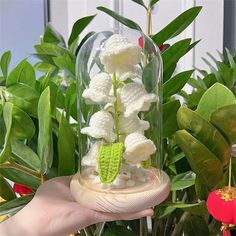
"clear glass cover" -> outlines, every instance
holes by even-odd
[[[121,30],[108,30],[97,33],[90,37],[82,46],[77,57],[78,100],[79,142],[79,154],[81,161],[81,171],[88,174],[89,178],[96,183],[106,186],[117,188],[131,187],[145,181],[145,169],[150,167],[161,168],[161,163],[162,149],[161,145],[162,123],[162,114],[161,110],[162,96],[161,86],[162,80],[162,62],[159,50],[149,37],[138,31],[126,28]]]

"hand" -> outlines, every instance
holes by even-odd
[[[40,186],[31,202],[28,204],[14,216],[0,224],[0,235],[3,236],[19,235],[30,236],[54,236],[67,235],[77,231],[86,227],[89,225],[105,221],[126,220],[130,220],[153,215],[153,210],[149,209],[134,213],[119,214],[98,212],[84,207],[75,202],[71,196],[69,188],[71,177],[57,177],[44,183],[44,184]]]

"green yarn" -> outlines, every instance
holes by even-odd
[[[113,182],[118,174],[120,170],[121,162],[123,154],[124,148],[124,144],[120,142],[112,144],[108,144],[101,146],[99,150],[98,165],[99,176],[102,183],[109,184]]]

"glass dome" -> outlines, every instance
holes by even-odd
[[[79,135],[78,139],[79,147],[79,154],[81,162],[80,171],[85,173],[96,183],[100,184],[104,188],[127,188],[141,184],[147,180],[146,170],[152,167],[161,168],[162,149],[161,145],[162,123],[162,113],[161,109],[162,97],[161,85],[162,83],[162,62],[159,50],[149,37],[138,31],[126,28],[119,30],[115,29],[100,32],[93,35],[84,43],[79,52],[76,65],[78,85],[78,107]]]

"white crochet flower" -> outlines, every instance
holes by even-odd
[[[90,166],[97,167],[97,161],[98,157],[99,149],[102,144],[102,142],[100,141],[96,142],[91,146],[91,147],[87,154],[83,157],[81,162],[82,166]]]
[[[138,66],[132,66],[129,68],[130,69],[126,71],[121,74],[118,74],[118,78],[120,81],[124,81],[128,79],[128,78],[133,79],[141,79],[142,77],[142,71],[140,67]]]
[[[97,139],[101,139],[100,138],[104,139],[108,142],[112,142],[115,141],[116,136],[114,132],[113,133],[114,121],[112,115],[108,112],[103,110],[95,113],[91,116],[89,124],[89,127],[82,128],[81,131],[82,134],[85,134]]]
[[[151,103],[156,101],[157,99],[156,95],[151,93],[152,94],[148,94],[143,84],[135,83],[131,83],[127,84],[119,91],[120,101],[124,110],[124,115],[125,117],[129,117],[133,115],[137,115],[140,111],[148,111],[150,108]]]
[[[142,133],[146,130],[149,129],[150,126],[148,121],[141,120],[136,114],[136,116],[126,117],[122,115],[121,114],[119,118],[119,122],[120,132],[123,134],[129,134],[134,132],[138,132]]]
[[[105,66],[105,71],[110,72],[108,73],[113,73],[115,72],[119,74],[122,74],[129,71],[132,66],[136,65],[140,62],[141,58],[141,49],[139,46],[132,43],[126,38],[119,34],[115,34],[106,40],[104,48],[100,55],[100,59],[101,63]]]
[[[82,97],[86,99],[86,102],[91,104],[92,103],[104,104],[105,103],[113,103],[115,100],[114,96],[112,96],[110,95],[110,91],[112,87],[112,80],[109,74],[105,73],[100,73],[96,75],[90,80],[89,88],[88,88],[83,91]]]
[[[142,161],[143,161],[147,160],[150,156],[151,154],[155,153],[156,149],[156,147],[153,142],[149,139],[148,139],[143,135],[139,133],[130,133],[126,138],[124,143],[125,145],[125,151],[123,156],[127,161],[130,164],[134,165],[138,164]]]

